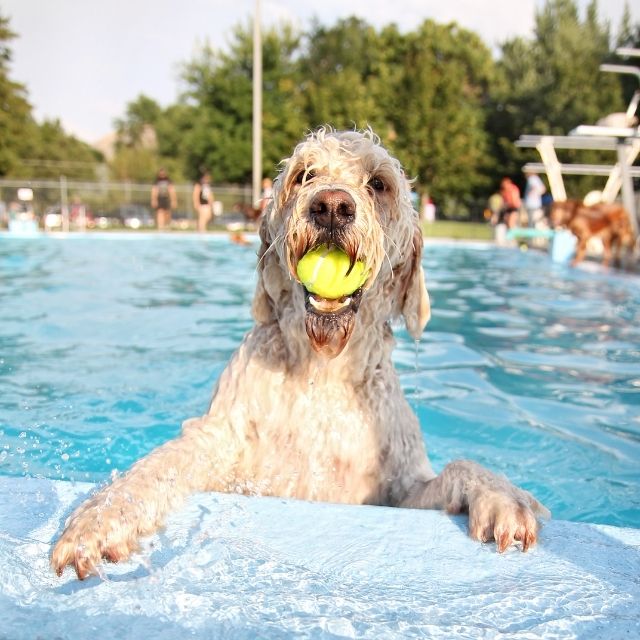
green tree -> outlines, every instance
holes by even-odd
[[[391,145],[411,172],[416,175],[420,190],[428,190],[446,214],[464,213],[476,195],[487,183],[486,174],[490,167],[484,108],[494,71],[490,52],[477,35],[452,23],[444,26],[427,19],[416,31],[405,36],[399,46],[386,48],[390,53],[389,87],[384,98],[386,118],[396,136]],[[395,39],[397,34],[390,32],[387,36]]]
[[[0,177],[9,174],[18,167],[21,150],[29,138],[35,134],[36,127],[31,116],[31,106],[28,101],[26,88],[22,85],[11,80],[9,76],[9,70],[12,54],[9,44],[17,35],[10,28],[8,19],[0,15],[0,160]]]
[[[597,1],[593,0],[588,6],[585,20],[580,22],[574,0],[550,0],[536,16],[534,62],[540,82],[536,98],[540,107],[533,125],[538,129],[553,127],[556,131],[565,133],[579,124],[592,123],[609,112],[620,110],[622,103],[619,78],[599,71],[599,66],[609,53],[610,35],[608,25],[599,23],[597,17]]]
[[[112,178],[119,181],[138,183],[147,183],[153,181],[160,167],[165,165],[159,158],[155,150],[151,149],[136,147],[123,146],[116,150],[112,159],[109,164],[110,173]]]
[[[75,179],[93,180],[96,176],[96,170],[102,159],[101,154],[90,146],[65,132],[59,120],[46,120],[41,124],[33,127],[33,135],[19,147],[23,159],[14,170],[13,174],[21,177],[42,178],[57,178],[61,175]]]
[[[476,191],[485,184],[488,163],[486,135],[484,131],[484,103],[493,69],[490,52],[476,35],[455,25],[440,25],[427,20],[414,32],[402,35],[394,25],[377,32],[362,19],[350,18],[338,22],[331,28],[315,25],[312,29],[300,61],[303,108],[310,127],[327,123],[339,128],[372,126],[390,148],[398,155],[410,175],[417,177],[417,188],[430,193],[448,212],[465,210]]]
[[[211,170],[216,181],[247,182],[251,175],[252,151],[252,27],[248,28],[236,27],[229,52],[214,51],[211,47],[204,47],[197,57],[185,66],[183,77],[189,87],[183,99],[184,104],[193,105],[191,129],[185,131],[183,144],[187,172],[195,178],[201,166]],[[299,45],[299,35],[288,24],[263,32],[263,163],[266,173],[287,154],[304,129],[304,124],[296,97],[299,90],[296,80],[297,73],[295,55]]]
[[[301,96],[304,115],[309,127],[314,128],[326,124],[345,129],[375,125],[383,120],[381,110],[373,86],[383,55],[380,37],[372,27],[359,18],[351,17],[337,22],[333,27],[327,28],[316,22],[305,39],[306,47],[300,59]]]
[[[604,115],[625,109],[619,76],[599,71],[599,65],[606,60],[610,50],[609,26],[598,21],[597,2],[593,0],[588,6],[585,18],[581,21],[575,0],[550,0],[536,13],[534,38],[530,40],[518,38],[507,41],[502,45],[502,56],[498,63],[499,78],[493,87],[488,123],[489,131],[494,143],[493,152],[505,173],[520,177],[520,169],[526,159],[531,159],[531,150],[519,151],[512,143],[523,133],[565,135],[579,124],[593,124]],[[603,157],[598,154],[560,152],[561,160],[572,161],[579,157],[582,162],[599,161]],[[568,179],[575,185],[574,190],[583,190],[598,182],[592,179]]]
[[[142,94],[127,105],[124,117],[114,121],[116,129],[116,137],[115,152],[110,164],[111,174],[116,180],[138,182],[152,182],[158,170],[164,163],[159,155],[156,128],[162,116],[162,109],[155,100]]]
[[[627,2],[625,6],[616,37],[616,48],[621,47],[627,47],[636,48],[640,47],[640,23],[633,24],[631,13]],[[637,77],[624,74],[620,79],[622,84],[624,100],[626,104],[628,104],[636,90],[640,89]],[[622,59],[616,54],[612,53],[609,57],[608,62],[617,63],[626,62],[637,66],[638,62],[637,59],[626,60]]]
[[[160,165],[167,169],[174,182],[183,182],[193,178],[193,171],[189,168],[196,165],[191,160],[191,151],[186,142],[188,137],[192,132],[197,121],[197,106],[181,102],[164,109],[157,121],[155,127],[157,138],[157,149]]]
[[[155,127],[163,111],[156,101],[151,98],[141,94],[138,98],[127,105],[124,119],[115,119],[116,132],[119,145],[131,147],[142,146],[148,143],[145,139],[150,127]]]
[[[447,214],[464,213],[496,186],[503,173],[518,177],[532,150],[517,150],[513,143],[522,133],[565,134],[579,124],[596,122],[601,116],[626,108],[619,76],[599,72],[599,64],[611,56],[609,25],[599,22],[597,2],[592,0],[581,20],[575,0],[549,0],[536,12],[534,37],[504,41],[497,63],[478,35],[453,24],[439,24],[429,19],[409,33],[402,33],[392,24],[378,31],[359,18],[342,19],[329,27],[314,23],[305,35],[284,24],[263,33],[263,166],[268,174],[305,132],[325,123],[339,128],[372,127],[403,163],[419,191],[428,191]],[[223,52],[206,45],[182,68],[186,91],[177,103],[164,110],[144,95],[128,106],[125,116],[117,122],[121,148],[120,175],[149,174],[153,157],[175,176],[196,177],[201,167],[211,170],[216,182],[249,182],[252,171],[252,26],[236,27],[229,49]],[[617,42],[637,44],[639,31],[626,12]],[[157,146],[152,150],[141,143],[149,126],[153,127]]]
[[[0,110],[0,176],[10,176],[26,178],[46,177],[58,177],[61,173],[71,178],[93,178],[100,159],[100,154],[84,143],[64,131],[59,121],[52,120],[39,124],[33,119],[31,106],[28,101],[26,86],[10,80],[9,69],[12,54],[9,44],[17,35],[10,29],[8,19],[0,16]]]

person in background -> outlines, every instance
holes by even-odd
[[[81,231],[85,231],[87,226],[87,213],[86,208],[81,199],[77,194],[73,196],[69,214],[70,221]]]
[[[546,191],[546,187],[538,175],[533,171],[529,170],[525,170],[526,183],[524,195],[524,204],[527,214],[529,227],[533,228],[537,222],[540,222],[544,217],[542,197]]]
[[[552,194],[547,191],[542,197],[542,204],[544,217],[548,219],[550,215],[551,210],[554,200]]]
[[[165,169],[161,168],[158,172],[155,183],[153,184],[151,192],[151,205],[155,212],[157,229],[162,230],[169,226],[171,222],[172,211],[177,205],[177,201],[175,188]]]
[[[504,246],[508,245],[507,236],[507,225],[504,218],[505,207],[502,195],[498,192],[494,192],[488,199],[487,206],[484,211],[484,218],[490,222],[494,229],[494,240],[498,246]]]
[[[207,224],[211,220],[213,213],[214,194],[211,184],[211,177],[209,171],[203,171],[199,180],[194,186],[192,195],[193,201],[193,205],[198,217],[197,222],[197,227],[199,232],[205,232],[207,228]]]
[[[504,177],[501,181],[500,186],[500,194],[503,200],[503,207],[500,221],[505,223],[508,228],[512,228],[517,226],[520,212],[522,204],[521,200],[520,191],[516,184],[508,177]]]
[[[494,226],[502,222],[500,219],[504,206],[504,201],[500,193],[494,192],[488,199],[484,215],[485,219],[489,221]]]
[[[421,200],[421,210],[420,212],[422,220],[428,223],[434,223],[436,216],[436,207],[432,199],[428,193],[423,193]]]

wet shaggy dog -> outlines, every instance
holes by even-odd
[[[496,540],[500,552],[515,543],[525,550],[536,542],[539,517],[549,513],[528,493],[470,461],[453,461],[437,476],[428,461],[418,420],[404,397],[390,357],[394,342],[390,322],[402,316],[410,335],[418,339],[429,317],[429,303],[421,264],[422,242],[417,215],[410,204],[410,187],[398,161],[390,156],[371,132],[337,132],[321,129],[300,142],[283,166],[261,226],[257,286],[253,303],[254,325],[219,378],[207,415],[185,421],[181,436],[161,446],[79,507],[70,517],[51,555],[51,565],[58,574],[71,564],[80,579],[97,572],[102,559],[116,562],[128,558],[138,547],[139,538],[155,531],[188,494],[200,491],[237,492],[331,502],[445,509],[451,513],[468,512],[470,536],[480,541]],[[356,293],[333,301],[316,297],[305,290],[296,277],[296,264],[307,251],[323,243],[341,247],[353,261],[362,260],[369,269],[368,279]]]
[[[632,251],[635,243],[635,235],[631,225],[629,213],[623,206],[615,203],[601,203],[587,207],[581,200],[568,200],[553,203],[550,213],[550,219],[553,228],[566,228],[576,236],[577,240],[576,254],[572,263],[577,264],[584,259],[590,238],[599,237],[603,245],[603,253],[602,262],[606,267],[613,258],[616,263],[620,262],[623,250]]]

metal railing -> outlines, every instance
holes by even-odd
[[[153,212],[151,205],[151,184],[145,184],[126,182],[97,182],[73,180],[67,180],[63,175],[58,180],[46,179],[0,179],[0,224],[7,222],[11,211],[25,206],[18,197],[18,189],[30,189],[34,194],[28,205],[38,219],[42,219],[49,214],[70,213],[73,221],[73,211],[80,208],[89,219],[98,220],[107,220],[111,224],[124,223],[124,217],[134,211],[140,216],[153,218]],[[243,185],[213,185],[216,204],[216,213],[223,219],[241,218],[244,210],[251,205],[251,187]],[[175,220],[194,222],[196,217],[192,202],[193,184],[176,184],[177,207],[173,213]]]

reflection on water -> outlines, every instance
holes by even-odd
[[[640,281],[635,277],[592,270],[579,270],[551,264],[545,255],[504,250],[435,246],[426,248],[425,269],[432,296],[433,319],[420,347],[419,370],[415,372],[410,348],[401,344],[398,360],[406,390],[420,416],[431,456],[438,468],[452,457],[473,457],[489,467],[500,470],[535,493],[550,507],[555,517],[640,526]]]
[[[440,468],[452,458],[471,457],[535,492],[551,509],[555,517],[640,527],[640,283],[636,277],[590,269],[575,269],[551,264],[546,255],[476,246],[436,244],[426,246],[424,264],[434,315],[418,347],[398,326],[398,346],[394,356],[406,392],[421,421],[434,467]],[[236,247],[223,238],[116,236],[0,240],[0,473],[101,481],[178,432],[182,418],[204,412],[215,380],[251,323],[250,304],[255,282],[255,247]]]

